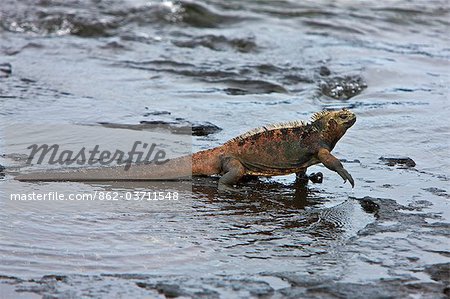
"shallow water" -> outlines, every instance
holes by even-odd
[[[417,293],[430,297],[445,296],[445,270],[449,263],[448,232],[450,217],[448,185],[449,177],[450,124],[448,120],[450,75],[449,5],[444,1],[395,1],[376,3],[361,1],[270,1],[246,2],[238,1],[158,2],[138,1],[3,1],[0,10],[0,127],[3,134],[0,164],[8,168],[1,184],[0,274],[19,291],[29,291],[42,295],[103,297],[106,284],[109,296],[177,295],[214,297],[279,296],[351,296],[353,288],[364,286],[370,298],[385,290],[400,297]],[[325,182],[296,188],[293,176],[241,183],[242,194],[218,194],[215,177],[154,187],[179,192],[179,201],[59,203],[11,203],[7,197],[9,190],[75,192],[152,190],[148,184],[22,183],[13,180],[14,174],[24,170],[19,147],[37,136],[43,139],[54,136],[41,129],[51,124],[71,127],[66,144],[94,143],[98,136],[132,136],[144,121],[177,125],[211,123],[223,129],[214,134],[192,137],[193,151],[214,147],[247,130],[269,123],[309,118],[315,111],[347,107],[359,118],[333,151],[356,180],[355,190],[343,184],[340,177],[321,166],[311,167],[310,172],[323,171]],[[387,166],[379,157],[412,157],[416,167]],[[31,136],[18,130],[22,124],[40,124]],[[444,275],[433,275],[442,266]],[[373,290],[368,285],[384,286]]]

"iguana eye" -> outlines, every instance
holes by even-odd
[[[348,117],[345,115],[340,115],[339,117],[342,119],[346,119]]]

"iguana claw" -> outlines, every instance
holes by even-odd
[[[352,177],[346,170],[342,168],[338,173],[344,180],[344,185],[347,181],[347,180],[349,181],[353,189],[354,187],[354,181]]]

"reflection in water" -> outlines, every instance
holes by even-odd
[[[6,207],[0,231],[4,241],[0,247],[4,263],[0,267],[0,272],[13,269],[15,273],[44,273],[50,269],[57,272],[88,272],[93,270],[111,272],[141,271],[146,272],[169,270],[176,264],[187,273],[193,270],[192,259],[196,260],[195,267],[209,268],[219,261],[228,261],[223,270],[228,271],[248,260],[259,260],[276,259],[282,264],[290,262],[286,258],[314,256],[325,253],[338,242],[344,241],[373,220],[373,216],[362,211],[358,201],[349,199],[330,208],[323,208],[324,203],[336,200],[303,185],[283,184],[278,182],[254,180],[243,183],[236,193],[217,191],[217,178],[197,178],[192,182],[188,181],[174,182],[104,182],[100,184],[32,183],[26,185],[38,191],[66,189],[106,192],[151,192],[155,190],[167,190],[178,194],[178,200],[127,200],[72,203],[11,203]],[[258,264],[258,269],[275,270],[279,264]],[[34,263],[30,265],[26,260],[29,255],[33,256]],[[56,259],[60,260],[56,265],[51,261]],[[305,260],[297,260],[296,263],[303,264]]]
[[[291,184],[287,185],[276,182],[264,182],[253,180],[235,194],[222,194],[218,192],[215,184],[193,184],[193,192],[201,199],[208,199],[208,202],[218,208],[212,211],[207,208],[203,211],[208,211],[212,216],[227,215],[231,217],[240,216],[241,228],[245,227],[251,231],[233,234],[237,239],[247,235],[261,235],[267,242],[267,236],[271,236],[271,240],[282,240],[285,233],[289,231],[292,238],[296,233],[300,235],[292,239],[303,240],[313,237],[317,240],[321,239],[332,240],[343,239],[356,234],[358,230],[364,227],[374,219],[372,215],[366,213],[360,205],[359,201],[347,198],[344,202],[328,208],[323,208],[323,203],[327,201],[326,195],[315,192],[306,185],[302,184]]]

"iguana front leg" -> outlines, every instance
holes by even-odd
[[[239,160],[235,158],[231,157],[227,157],[222,159],[222,170],[223,176],[219,179],[218,190],[234,190],[230,187],[237,183],[245,174],[245,168]]]
[[[344,179],[344,183],[348,180],[352,186],[353,188],[354,186],[354,181],[352,177],[344,168],[341,162],[335,157],[330,153],[330,151],[324,148],[321,148],[318,153],[317,156],[321,163],[329,169],[336,172]]]
[[[295,183],[298,184],[307,184],[309,180],[310,181],[313,183],[322,183],[323,179],[323,175],[321,172],[313,173],[312,173],[309,175],[306,174],[306,168],[302,170],[295,173],[296,174],[296,178]]]

